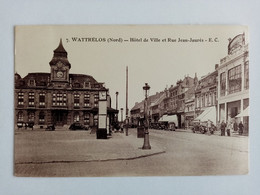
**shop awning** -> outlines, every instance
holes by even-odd
[[[214,106],[210,107],[209,107],[204,110],[198,117],[194,119],[194,121],[198,121],[200,120],[202,122],[208,121],[208,120],[212,121],[215,126],[216,124],[216,107]]]
[[[176,115],[163,115],[159,120],[159,122],[163,122],[174,123],[177,125],[178,123],[178,119]]]
[[[163,115],[159,120],[159,122],[168,122],[166,118],[167,118],[167,115]]]
[[[249,105],[247,108],[240,112],[241,113],[234,117],[242,117],[249,116]]]

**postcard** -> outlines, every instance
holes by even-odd
[[[214,175],[244,175],[249,173],[249,46],[249,34],[247,26],[231,25],[56,25],[50,26],[37,25],[33,26],[15,26],[14,119],[14,175],[21,177],[107,177],[152,176],[191,176]]]

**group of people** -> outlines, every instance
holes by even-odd
[[[230,136],[231,134],[231,130],[237,131],[238,129],[239,131],[239,135],[242,135],[243,134],[244,126],[241,120],[238,126],[236,122],[232,123],[234,122],[231,120],[228,121],[227,124],[224,122],[224,119],[220,125],[221,132],[221,136],[225,136],[225,132],[227,132],[227,136]]]

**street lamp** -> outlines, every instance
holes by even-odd
[[[116,110],[118,110],[118,96],[119,92],[114,93],[116,94]],[[116,122],[118,122],[118,114],[116,114]]]
[[[147,103],[149,92],[150,87],[147,82],[146,84],[145,82],[145,87],[144,85],[143,89],[145,93],[144,109],[144,129],[145,127],[144,134],[144,143],[142,149],[151,149],[151,147],[149,142],[149,138],[148,123],[148,119],[147,115],[148,109],[148,101]]]
[[[121,108],[121,122],[123,122],[123,108]]]

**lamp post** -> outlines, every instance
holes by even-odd
[[[123,122],[123,108],[121,108],[121,122]]]
[[[148,109],[148,105],[147,101],[148,99],[148,95],[150,87],[147,82],[146,84],[145,82],[145,87],[144,85],[143,89],[145,93],[144,109],[144,129],[145,127],[144,132],[144,143],[142,149],[151,149],[150,143],[149,142],[149,138],[148,123],[148,119],[147,115]]]
[[[118,110],[118,96],[119,92],[114,93],[116,94],[116,110]],[[118,122],[118,114],[116,114],[116,122]]]

